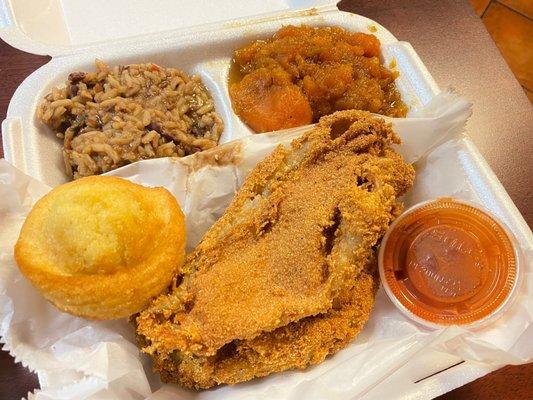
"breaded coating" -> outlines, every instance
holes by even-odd
[[[175,382],[187,387],[204,388],[225,383],[235,383],[293,368],[302,368],[319,362],[348,343],[360,330],[368,318],[378,284],[375,274],[375,247],[402,207],[395,199],[413,185],[414,172],[389,145],[400,141],[387,123],[362,111],[342,111],[321,119],[316,127],[294,141],[289,149],[280,146],[253,170],[225,213],[206,234],[199,245],[188,257],[182,273],[177,276],[169,292],[158,297],[135,321],[142,349],[154,357],[154,366],[164,381]]]

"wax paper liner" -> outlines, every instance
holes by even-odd
[[[533,355],[532,303],[533,283],[532,271],[533,241],[531,232],[514,209],[509,210],[509,200],[489,170],[480,170],[479,155],[468,139],[461,134],[471,111],[471,104],[450,92],[443,92],[409,119],[389,119],[404,141],[399,150],[407,160],[415,163],[417,178],[414,188],[404,199],[407,206],[431,198],[449,196],[481,203],[503,219],[518,238],[522,254],[522,285],[513,306],[498,321],[486,328],[475,331],[454,327],[433,331],[419,326],[401,314],[380,289],[370,320],[356,340],[345,349],[321,363],[304,371],[288,371],[242,384],[198,392],[162,384],[151,370],[149,358],[139,353],[134,343],[133,328],[124,320],[97,322],[84,320],[61,312],[45,301],[18,271],[13,258],[13,247],[24,219],[33,203],[50,189],[20,172],[4,161],[0,161],[0,333],[4,347],[18,361],[38,374],[41,389],[29,394],[29,399],[158,399],[338,399],[355,398],[376,399],[390,397],[431,398],[503,365],[528,362]],[[272,134],[253,135],[209,151],[180,159],[161,159],[145,161],[124,167],[110,173],[150,186],[164,186],[175,195],[187,215],[188,249],[192,248],[216,219],[222,214],[251,168],[277,145],[286,145],[308,127]],[[487,186],[483,180],[488,176],[494,179],[496,189]],[[458,363],[456,367],[431,377],[427,376]]]

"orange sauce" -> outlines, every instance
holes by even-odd
[[[517,279],[516,268],[516,258],[512,242],[503,227],[486,213],[467,204],[456,202],[451,199],[441,199],[430,203],[402,217],[389,233],[382,250],[382,263],[385,280],[396,299],[409,311],[420,318],[440,325],[463,324],[473,323],[491,315],[495,311],[507,300]]]

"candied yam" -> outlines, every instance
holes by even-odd
[[[280,68],[276,68],[271,71],[272,80],[272,84],[277,86],[290,85],[292,84],[291,74]]]
[[[311,123],[313,115],[310,105],[300,88],[295,85],[288,85],[280,86],[271,84],[272,79],[264,72],[260,74],[251,74],[246,76],[238,83],[231,85],[230,92],[235,110],[248,125],[256,132],[266,132],[304,125]]]
[[[275,33],[274,38],[279,38],[292,37],[301,35],[302,31],[302,29],[292,25],[286,25],[288,26],[284,26]]]
[[[317,84],[317,82],[312,78],[308,75],[306,75],[303,79],[302,83],[302,87],[304,92],[307,96],[308,98],[312,100],[313,99],[320,98],[325,92],[324,88]]]
[[[363,47],[364,51],[364,55],[367,57],[379,57],[380,51],[380,42],[375,35],[358,32],[350,34],[351,38],[347,41],[353,44],[357,44]]]
[[[236,51],[234,61],[239,73],[234,75],[235,80],[230,80],[232,102],[236,113],[252,128],[260,127],[260,131],[296,126],[296,121],[307,121],[310,107],[312,116],[312,122],[316,122],[320,117],[341,109],[359,109],[396,117],[406,116],[407,109],[394,85],[394,80],[399,74],[390,71],[379,62],[380,42],[374,35],[357,32],[353,33],[339,27],[283,26],[271,39],[256,41]],[[269,113],[274,122],[266,123]],[[285,101],[292,106],[287,111]],[[290,89],[282,90],[285,85]]]
[[[353,83],[353,71],[351,65],[346,64],[342,64],[337,66],[329,66],[319,67],[310,72],[308,76],[304,77],[302,86],[305,94],[311,102],[316,102],[323,98],[330,101],[343,95]]]

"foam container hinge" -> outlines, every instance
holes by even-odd
[[[400,74],[396,85],[412,114],[439,92],[439,88],[410,44],[398,41],[388,30],[374,21],[359,15],[341,12],[328,1],[266,1],[248,5],[230,0],[216,6],[213,11],[230,10],[234,17],[254,15],[273,8],[282,12],[226,22],[218,21],[231,18],[209,15],[203,19],[207,24],[197,26],[198,17],[180,21],[181,28],[171,29],[176,25],[161,6],[177,11],[181,7],[192,8],[182,1],[158,0],[150,3],[137,0],[111,2],[100,0],[89,10],[84,0],[36,0],[33,6],[45,10],[32,19],[24,9],[31,1],[0,0],[0,36],[9,43],[19,48],[39,54],[52,54],[52,60],[25,79],[15,92],[8,108],[7,117],[1,124],[5,159],[18,169],[52,187],[66,181],[61,153],[61,143],[49,129],[36,119],[36,109],[42,98],[55,86],[63,84],[71,71],[93,69],[95,57],[111,65],[147,62],[180,69],[200,75],[214,98],[216,107],[226,124],[220,142],[224,143],[251,134],[251,130],[233,113],[228,95],[228,74],[233,50],[255,39],[268,37],[285,24],[307,24],[315,26],[336,25],[353,31],[372,32],[382,42],[382,61],[389,66],[393,60]],[[466,136],[435,150],[452,154],[457,159],[456,168],[468,181],[478,201],[501,218],[513,232],[524,249],[533,249],[531,231],[499,182],[471,141]],[[431,375],[462,360],[437,354],[422,353],[412,357],[402,368],[390,374],[383,384],[398,385],[398,395],[413,398],[432,398],[490,372],[490,368],[470,362],[465,362],[435,376]],[[116,18],[114,26],[103,25],[101,32],[82,31],[83,19],[100,18],[104,24],[106,17],[93,11],[111,3],[107,19]],[[434,195],[451,195],[429,186],[413,193],[412,198]],[[154,4],[155,16],[136,19],[138,29],[133,29],[128,19],[148,14],[147,3]],[[285,11],[310,4],[322,6],[312,10]],[[212,7],[208,0],[198,0],[197,7]],[[380,389],[375,387],[370,398],[379,398]],[[137,12],[123,11],[125,6],[138,8]],[[436,180],[447,171],[433,171]],[[158,17],[161,22],[159,27],[152,26]],[[40,25],[46,22],[50,25],[48,31]]]

